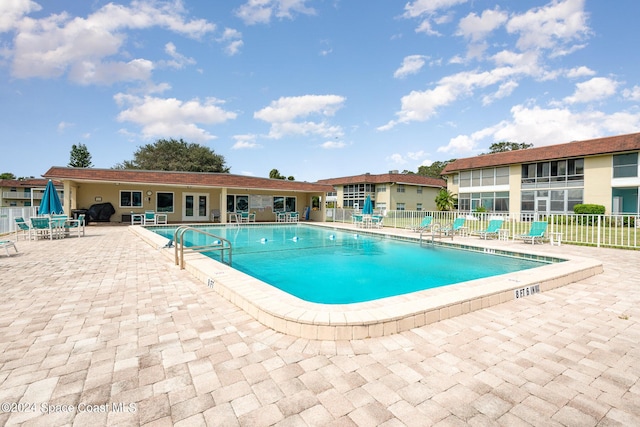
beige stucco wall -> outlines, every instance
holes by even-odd
[[[612,155],[588,157],[584,160],[585,179],[584,190],[584,204],[597,204],[605,206],[607,214],[611,212],[612,196],[611,180],[612,180]]]
[[[520,214],[521,208],[521,192],[522,170],[522,166],[522,164],[510,165],[509,170],[509,215],[516,217]]]

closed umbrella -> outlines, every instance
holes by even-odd
[[[371,200],[370,195],[367,195],[365,200],[364,205],[362,210],[362,214],[365,215],[372,215],[373,213],[372,201]]]
[[[51,180],[49,180],[46,186],[40,205],[38,213],[41,215],[62,214],[63,210],[61,202],[57,192]]]

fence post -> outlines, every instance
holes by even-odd
[[[600,247],[601,239],[601,215],[598,215],[597,218],[598,218],[597,233],[597,245],[598,249]]]

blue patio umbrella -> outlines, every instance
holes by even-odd
[[[57,192],[51,180],[49,180],[45,189],[40,205],[38,213],[41,215],[58,214],[62,214],[63,210],[61,202]]]
[[[373,214],[373,209],[372,202],[369,194],[368,196],[367,194],[362,211],[362,214],[365,215],[369,215]]]

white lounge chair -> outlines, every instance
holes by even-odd
[[[18,253],[17,247],[16,247],[14,242],[6,240],[2,240],[1,242],[0,240],[0,248],[4,248],[6,250],[7,256],[10,256],[9,248],[12,246],[16,253]]]

